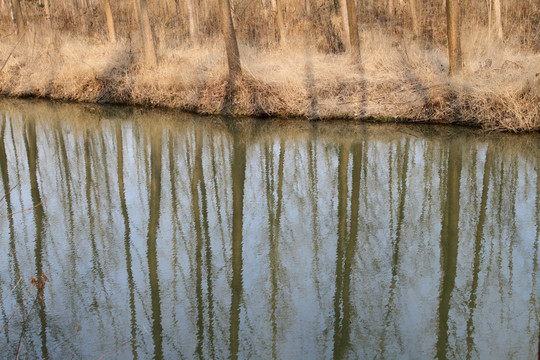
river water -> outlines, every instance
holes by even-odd
[[[466,359],[536,359],[540,316],[539,260],[540,222],[540,135],[491,134],[471,129],[416,125],[330,123],[322,122],[205,118],[175,112],[92,105],[72,105],[35,101],[1,100],[0,105],[0,254],[0,354],[8,358],[108,358],[327,359],[357,358]]]

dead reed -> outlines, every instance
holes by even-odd
[[[466,1],[463,6],[471,8],[471,19],[463,29],[462,41],[466,70],[458,76],[449,77],[447,54],[441,26],[431,18],[441,16],[443,9],[423,4],[421,12],[422,35],[417,39],[410,38],[408,18],[403,8],[390,16],[371,2],[361,20],[361,53],[358,61],[344,52],[341,42],[340,18],[335,10],[320,7],[318,15],[309,15],[289,4],[287,8],[287,42],[278,43],[273,26],[255,22],[263,16],[250,7],[236,8],[236,25],[239,30],[240,50],[243,74],[237,81],[232,111],[236,115],[297,117],[316,119],[379,119],[418,122],[457,123],[518,132],[540,130],[540,55],[536,53],[536,33],[518,21],[530,10],[527,24],[539,21],[540,10],[529,5],[507,9],[504,26],[515,31],[501,41],[490,32],[487,20],[478,15],[486,9],[475,3]],[[177,8],[165,22],[157,20],[166,10],[156,7],[151,9],[159,66],[145,66],[139,36],[130,34],[134,29],[132,16],[124,5],[115,4],[112,11],[117,14],[118,41],[110,42],[102,25],[100,9],[95,6],[92,18],[87,12],[84,28],[69,22],[73,17],[68,6],[58,7],[53,15],[51,30],[34,19],[42,19],[41,9],[27,8],[29,26],[20,37],[8,28],[13,26],[6,17],[0,19],[0,32],[4,34],[0,49],[0,94],[6,96],[47,98],[72,101],[170,107],[205,114],[218,114],[223,111],[227,86],[227,61],[212,6],[199,8],[198,37],[188,34],[186,25],[179,21],[185,17],[184,10]]]

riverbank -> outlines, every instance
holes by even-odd
[[[466,71],[453,79],[448,76],[447,54],[445,47],[429,47],[421,42],[405,42],[380,30],[362,31],[361,62],[353,62],[347,54],[328,54],[317,51],[307,37],[290,39],[287,46],[264,50],[244,45],[240,48],[243,75],[237,84],[233,112],[238,115],[259,116],[299,117],[315,119],[368,119],[386,121],[397,119],[401,121],[469,124],[486,128],[514,131],[536,131],[540,129],[540,55],[521,50],[517,46],[488,39],[487,33],[478,29],[463,37]],[[73,101],[171,107],[203,114],[220,114],[223,108],[227,84],[227,73],[225,53],[220,40],[208,41],[202,46],[169,47],[162,42],[158,47],[159,66],[152,68],[144,66],[139,44],[129,40],[120,40],[115,45],[103,39],[62,35],[47,37],[29,33],[21,40],[13,35],[6,37],[0,46],[0,94],[4,96],[45,98]]]

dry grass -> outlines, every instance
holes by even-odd
[[[241,46],[243,77],[237,85],[233,112],[244,115],[319,118],[369,118],[479,125],[491,129],[502,129],[514,131],[540,130],[540,55],[528,53],[509,43],[502,44],[494,40],[487,41],[487,31],[473,28],[463,37],[467,68],[463,75],[452,79],[447,76],[447,55],[444,47],[426,46],[421,42],[405,41],[376,28],[362,33],[362,52],[360,61],[354,61],[346,54],[328,54],[316,50],[316,39],[298,37],[291,40],[287,48],[261,48]],[[29,33],[16,47],[0,75],[0,93],[9,96],[32,96],[75,101],[117,103],[172,107],[200,113],[217,114],[223,111],[227,74],[224,50],[219,39],[207,42],[202,46],[173,47],[162,42],[158,50],[160,65],[154,69],[146,68],[137,50],[140,46],[125,39],[113,45],[102,39],[64,35],[48,38]],[[0,48],[0,64],[4,63],[17,41],[13,35],[4,39]]]

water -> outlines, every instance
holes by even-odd
[[[333,358],[497,358],[536,359],[540,313],[538,261],[540,234],[540,136],[491,134],[460,128],[257,120],[231,122],[218,118],[203,118],[171,112],[96,106],[59,105],[45,102],[4,100],[0,104],[0,165],[2,192],[0,215],[38,207],[0,219],[0,288],[1,310],[0,352],[2,357],[53,358],[236,358],[322,359]],[[42,272],[49,280],[40,286]]]

